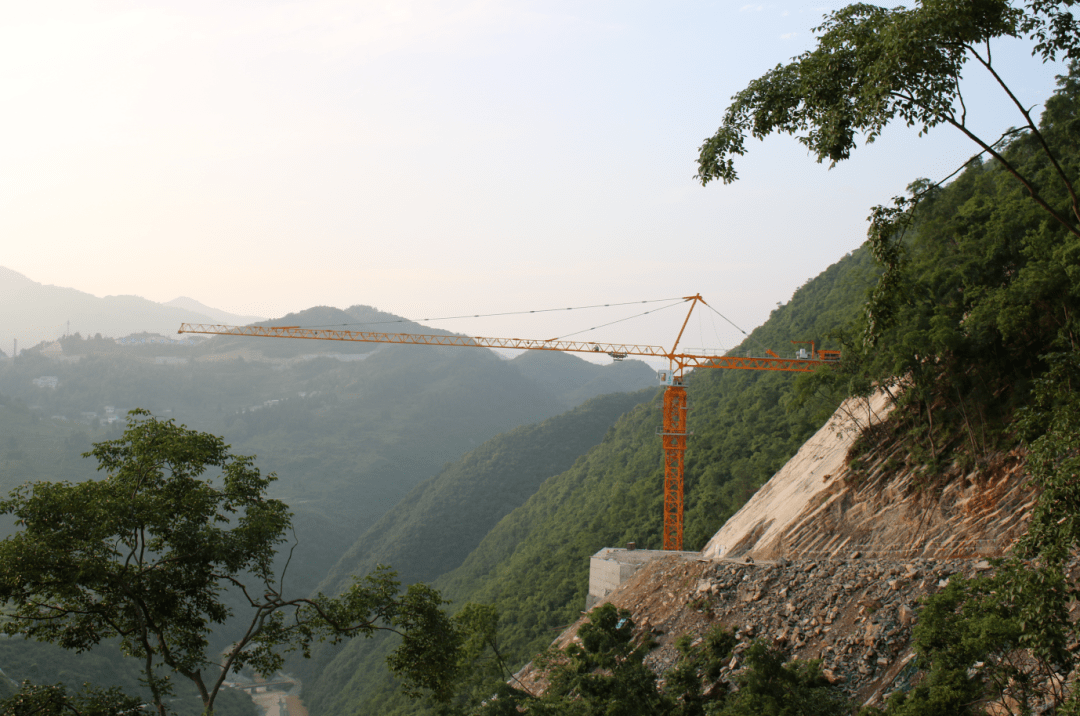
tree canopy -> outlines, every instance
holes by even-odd
[[[818,46],[756,79],[734,97],[718,130],[699,147],[698,177],[703,184],[719,178],[726,184],[737,179],[733,156],[745,154],[747,135],[760,139],[772,133],[794,134],[820,160],[833,164],[848,158],[860,139],[872,143],[888,124],[898,121],[924,132],[943,124],[954,127],[1019,180],[1033,200],[1067,230],[1080,237],[1080,205],[1075,188],[1076,174],[1062,167],[1025,104],[1004,81],[994,65],[992,42],[1001,38],[1020,38],[1032,42],[1032,54],[1046,61],[1080,58],[1080,23],[1070,10],[1075,0],[1028,0],[1021,6],[1007,0],[919,0],[910,8],[888,9],[864,3],[855,3],[826,16],[823,24],[816,28]],[[989,73],[1017,110],[1021,123],[998,138],[978,136],[969,124],[961,79],[963,70],[972,61]],[[1000,143],[1019,133],[1031,133],[1054,168],[1050,176],[1034,177],[1001,154]],[[1065,193],[1063,201],[1047,195],[1048,191]]]
[[[143,660],[143,677],[158,711],[164,716],[171,685],[159,666],[194,683],[209,714],[228,673],[246,665],[270,675],[283,664],[283,652],[299,649],[306,653],[313,641],[336,641],[381,630],[397,631],[404,637],[393,662],[395,670],[417,685],[438,692],[449,673],[461,637],[442,610],[443,601],[435,591],[418,584],[401,593],[392,573],[382,567],[335,597],[292,598],[283,594],[284,573],[274,574],[274,558],[291,526],[287,505],[265,495],[274,475],[262,476],[251,457],[232,455],[222,439],[134,410],[122,438],[96,444],[90,453],[108,477],[76,484],[40,482],[24,485],[0,503],[0,512],[16,516],[20,530],[0,544],[0,597],[9,605],[3,631],[82,652],[108,639],[119,639],[124,652]],[[228,594],[246,607],[241,636],[219,655],[209,654],[210,632],[235,615]],[[213,467],[221,474],[203,477]]]

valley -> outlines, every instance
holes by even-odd
[[[377,620],[268,663],[302,685],[302,706],[313,716],[516,713],[589,712],[589,694],[624,694],[629,707],[690,716],[745,713],[748,698],[791,699],[871,716],[1060,708],[1079,703],[1068,684],[1079,677],[1075,609],[1078,599],[1080,420],[1075,238],[1025,208],[1009,173],[979,160],[947,185],[926,190],[892,238],[879,236],[807,281],[729,353],[734,356],[806,342],[839,357],[806,374],[702,369],[685,373],[689,432],[683,457],[685,552],[667,553],[664,434],[670,426],[653,370],[631,359],[600,365],[557,353],[529,353],[510,359],[473,347],[334,343],[237,336],[175,341],[163,335],[63,335],[0,359],[0,490],[47,479],[83,484],[97,475],[83,452],[126,435],[124,413],[129,407],[219,437],[269,480],[266,495],[290,515],[265,598],[276,605],[281,585],[313,604],[374,604],[385,610]],[[367,305],[316,307],[262,323],[287,327],[395,323],[407,334],[433,331]],[[133,663],[102,643],[63,672],[71,689],[87,677],[138,690]],[[1042,123],[1074,166],[1078,156],[1068,134],[1080,95],[1076,66],[1050,101]],[[221,623],[207,634],[207,647],[221,653],[240,643],[242,594],[214,583]],[[9,637],[0,661],[5,673],[55,679],[32,643]],[[1002,151],[1037,170],[1046,159],[1024,134]],[[251,716],[254,703],[234,689],[217,711]],[[261,697],[271,712],[300,711],[293,694]],[[177,696],[177,709],[198,709],[190,693]],[[3,526],[11,549],[17,526],[9,514]]]

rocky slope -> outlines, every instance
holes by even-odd
[[[860,555],[864,558],[909,559],[920,557],[941,559],[1000,555],[1022,531],[1035,498],[1023,479],[1023,463],[1018,452],[992,456],[978,469],[957,476],[943,484],[928,484],[920,472],[895,469],[901,463],[900,446],[887,440],[861,457],[862,467],[854,473],[848,468],[848,451],[861,430],[879,425],[890,409],[880,393],[869,400],[850,399],[816,435],[711,539],[701,553],[711,558],[748,556],[755,559],[836,559]]]
[[[858,480],[847,468],[848,450],[861,430],[882,420],[889,412],[887,403],[879,396],[869,401],[850,401],[725,525],[699,554],[662,556],[643,567],[604,600],[631,611],[636,626],[651,630],[658,644],[646,662],[662,676],[679,658],[674,642],[683,634],[700,636],[718,623],[736,631],[739,644],[720,681],[741,668],[740,655],[755,638],[785,646],[794,659],[822,659],[827,677],[860,703],[878,703],[893,690],[907,687],[915,674],[910,639],[920,598],[943,588],[954,575],[970,576],[991,568],[986,558],[1001,555],[1025,526],[1034,496],[1023,480],[1023,462],[1017,454],[1001,455],[987,462],[990,468],[962,476],[937,489],[924,483],[919,474],[895,470],[895,448],[884,444],[863,457]],[[530,665],[517,675],[530,690],[543,690],[545,677]],[[585,616],[558,637],[553,646],[563,647],[572,641]]]
[[[718,623],[734,630],[738,641],[732,658],[719,679],[725,681],[742,666],[740,656],[754,638],[785,646],[794,659],[821,659],[826,677],[860,703],[876,704],[894,690],[907,686],[916,671],[911,664],[914,656],[909,643],[920,597],[943,588],[954,574],[969,576],[991,567],[985,559],[925,559],[903,560],[853,558],[847,559],[754,561],[716,560],[678,555],[655,560],[635,574],[606,600],[630,612],[637,627],[651,631],[657,644],[645,662],[661,675],[674,667],[679,657],[675,642],[686,633],[698,638]],[[516,677],[533,693],[544,690],[544,675],[528,665]],[[561,634],[552,645],[561,649],[573,641],[584,618]]]

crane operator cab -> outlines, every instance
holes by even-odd
[[[683,376],[676,376],[676,370],[671,369],[657,371],[657,376],[661,384],[665,386],[681,386],[683,383]]]

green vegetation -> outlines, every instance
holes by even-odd
[[[171,680],[160,672],[160,664],[198,690],[204,713],[211,714],[227,673],[249,666],[262,674],[273,674],[283,665],[283,651],[308,651],[312,642],[370,635],[377,630],[391,630],[403,637],[394,660],[396,673],[437,694],[446,686],[446,659],[453,659],[458,637],[442,610],[440,595],[418,584],[399,594],[399,584],[383,569],[354,583],[337,598],[284,596],[273,558],[291,526],[286,504],[265,495],[273,476],[263,477],[249,458],[231,455],[220,438],[155,419],[144,411],[133,411],[122,438],[96,444],[91,454],[108,477],[74,484],[46,482],[25,484],[0,503],[0,511],[18,517],[19,532],[0,543],[0,595],[7,607],[2,627],[4,634],[52,643],[69,650],[84,651],[115,638],[122,652],[141,660],[140,680],[149,689],[152,702],[162,716],[173,693]],[[240,636],[212,660],[209,634],[235,613],[223,597],[226,591],[242,594],[245,608]],[[220,470],[219,477],[202,477],[211,467]]]
[[[1051,706],[1058,714],[1080,713],[1080,695],[1067,692],[1060,677],[1080,666],[1080,657],[1072,649],[1080,636],[1080,628],[1070,617],[1070,609],[1080,597],[1079,573],[1069,571],[1068,564],[1080,548],[1080,488],[1076,479],[1080,466],[1080,402],[1075,387],[1080,379],[1080,362],[1075,351],[1046,356],[1051,367],[1046,376],[1035,382],[1033,403],[1022,411],[1018,427],[1030,438],[1028,464],[1031,477],[1041,492],[1026,534],[1006,559],[998,560],[995,575],[975,579],[951,578],[947,588],[926,600],[914,633],[914,645],[926,677],[913,691],[893,695],[883,713],[899,716],[982,713],[989,704],[1011,709],[1010,713],[1034,713]]]
[[[839,162],[848,158],[861,134],[869,144],[894,120],[921,129],[922,134],[941,124],[951,125],[1021,184],[1032,202],[1059,228],[1080,239],[1080,201],[1074,191],[1075,173],[1057,163],[1056,151],[995,67],[990,43],[1004,37],[1028,40],[1044,62],[1064,58],[1080,59],[1080,22],[1071,11],[1072,1],[1028,0],[1021,9],[1007,0],[917,0],[913,6],[888,9],[860,2],[828,14],[818,31],[817,47],[757,79],[733,98],[719,130],[700,147],[698,178],[704,183],[718,178],[729,184],[737,178],[732,157],[744,154],[746,134],[760,139],[774,132],[800,135],[799,140],[821,161]],[[969,61],[983,67],[1015,107],[1024,123],[996,140],[977,136],[969,123],[960,80]],[[1046,172],[998,150],[1003,139],[1022,133],[1032,139],[1028,146],[1047,166]],[[1046,192],[1070,195],[1064,204]]]
[[[909,464],[927,465],[929,477],[966,472],[1016,443],[1019,433],[1015,420],[1018,410],[1032,402],[1032,389],[1049,370],[1049,353],[1075,351],[1080,290],[1076,269],[1080,241],[1024,196],[1025,191],[998,162],[974,162],[950,185],[941,189],[918,181],[914,190],[919,200],[905,214],[892,217],[889,231],[878,226],[883,242],[887,234],[892,260],[864,315],[846,329],[843,370],[808,381],[815,390],[836,395],[868,392],[873,384],[891,386],[901,407],[892,417],[887,430],[866,437],[863,449],[893,435],[907,444]],[[1075,123],[1080,100],[1080,71],[1075,63],[1042,114],[1042,136],[1054,151],[1058,165],[1074,176],[1080,176],[1080,134]],[[1033,135],[1015,136],[1002,151],[1009,160],[1035,176],[1055,171]],[[1069,200],[1065,191],[1046,191],[1046,199],[1065,206]]]
[[[1065,668],[1058,647],[1074,632],[1060,619],[1072,593],[1063,583],[1062,558],[1076,543],[1071,533],[1080,499],[1073,494],[1076,422],[1062,396],[1071,395],[1080,375],[1075,369],[1078,249],[1070,190],[1080,170],[1080,136],[1076,119],[1080,102],[1080,72],[1075,64],[1047,105],[1038,126],[1009,134],[986,162],[975,161],[948,187],[915,182],[912,199],[895,210],[876,210],[869,245],[834,270],[804,286],[752,339],[774,347],[789,339],[833,340],[845,350],[842,369],[799,378],[794,393],[788,376],[699,371],[690,378],[695,436],[687,453],[687,544],[698,547],[848,394],[868,394],[874,384],[889,387],[899,405],[885,430],[865,435],[863,449],[887,437],[908,443],[908,464],[925,467],[928,481],[961,473],[988,462],[1023,435],[1033,450],[1033,477],[1045,488],[1039,516],[1032,524],[1033,541],[1019,553],[1038,558],[1003,571],[992,602],[977,588],[939,612],[952,615],[971,599],[970,617],[985,620],[944,627],[936,646],[919,646],[931,674],[904,714],[938,706],[943,714],[973,694],[992,699],[994,689],[951,693],[957,677],[970,685],[973,654],[982,654],[988,664],[1003,653],[1035,654],[1051,668]],[[530,500],[499,523],[461,567],[436,581],[452,599],[494,605],[502,617],[499,634],[503,654],[513,666],[542,647],[553,630],[572,622],[584,596],[587,556],[600,547],[632,540],[646,547],[658,547],[660,504],[659,408],[655,401],[624,416],[603,441],[567,472],[548,480]],[[359,702],[385,713],[425,713],[394,695],[388,682],[366,684],[354,674],[378,663],[347,649],[328,668],[311,698],[332,715]],[[884,23],[887,17],[861,5],[835,16],[848,33],[862,11]],[[960,11],[955,3],[937,3],[935,12]],[[1041,203],[1031,201],[1031,182],[1037,182]],[[918,25],[925,17],[889,17]],[[872,298],[864,312],[858,304],[868,292]],[[933,672],[937,661],[953,671]],[[1057,4],[1038,4],[1053,15]],[[962,634],[982,634],[983,644]]]
[[[508,716],[521,713],[537,716],[589,716],[600,713],[627,716],[832,716],[852,711],[853,705],[824,679],[817,661],[787,664],[784,652],[755,641],[740,658],[745,665],[735,678],[738,690],[730,691],[718,682],[722,667],[731,657],[736,642],[733,634],[717,626],[693,646],[684,639],[679,644],[681,659],[662,682],[643,660],[654,646],[648,633],[637,631],[629,613],[606,603],[592,612],[579,630],[575,642],[564,649],[550,649],[537,659],[537,665],[547,671],[550,686],[539,696],[501,681],[490,682],[482,700],[444,707],[440,713],[479,716]]]
[[[746,136],[763,137],[774,132],[794,134],[821,160],[846,160],[861,138],[871,143],[891,121],[917,126],[925,132],[939,125],[951,125],[982,150],[950,186],[921,178],[910,186],[911,196],[872,211],[868,245],[884,271],[861,320],[839,334],[844,344],[844,372],[819,377],[815,390],[828,383],[837,397],[868,392],[874,384],[902,391],[902,409],[891,423],[914,453],[912,460],[938,473],[959,452],[963,469],[970,469],[1010,440],[1012,413],[1029,400],[1031,383],[1047,369],[1042,355],[1053,347],[1072,346],[1078,294],[1075,272],[1080,235],[1080,156],[1076,120],[1080,27],[1070,2],[1029,1],[1020,6],[1003,0],[974,3],[951,0],[926,0],[892,10],[859,3],[828,14],[818,29],[817,47],[760,77],[734,97],[720,128],[700,149],[699,178],[735,181],[733,158],[744,153]],[[990,45],[1000,38],[1023,38],[1043,62],[1072,57],[1074,64],[1038,121],[997,73]],[[1016,109],[1020,125],[994,140],[972,133],[959,79],[969,64],[987,72]]]
[[[505,362],[483,352],[421,349],[370,351],[354,363],[304,358],[296,344],[279,343],[262,352],[292,364],[239,361],[160,366],[143,359],[118,362],[88,350],[78,364],[56,364],[31,355],[0,373],[0,386],[49,411],[61,401],[95,406],[140,384],[162,407],[198,411],[244,449],[286,475],[276,494],[296,506],[301,543],[326,545],[301,582],[315,584],[352,544],[326,583],[331,591],[383,559],[406,562],[408,579],[429,579],[461,609],[432,639],[443,639],[442,680],[400,691],[385,665],[409,666],[392,637],[318,648],[304,672],[306,702],[320,715],[348,716],[360,709],[386,714],[531,712],[588,713],[597,704],[625,704],[625,713],[834,713],[845,708],[811,664],[784,664],[784,656],[758,644],[744,654],[750,665],[736,695],[706,693],[728,648],[722,632],[711,635],[660,682],[640,664],[644,648],[616,613],[598,612],[579,647],[549,656],[557,678],[550,694],[538,699],[505,686],[506,675],[548,644],[554,632],[575,620],[586,596],[588,557],[601,547],[633,541],[646,548],[660,547],[662,470],[657,397],[628,411],[600,438],[601,427],[643,396],[610,397],[549,423],[513,431],[438,471],[439,467],[506,428],[548,417],[610,378],[536,356]],[[884,385],[899,403],[885,429],[865,434],[860,450],[886,439],[905,441],[908,466],[922,466],[928,482],[969,472],[1024,439],[1030,472],[1042,493],[1028,535],[992,579],[957,580],[925,606],[915,640],[925,680],[884,707],[889,714],[976,713],[985,703],[1057,701],[1062,714],[1073,708],[1053,676],[1077,665],[1068,646],[1080,639],[1067,610],[1080,595],[1065,566],[1079,544],[1080,362],[1077,358],[1080,246],[1070,192],[1080,171],[1080,68],[1075,63],[1038,120],[985,147],[990,159],[972,161],[951,185],[915,181],[910,198],[874,212],[869,244],[806,284],[738,349],[784,348],[793,339],[844,350],[842,367],[808,376],[699,370],[689,377],[692,437],[686,457],[686,545],[698,549],[822,423],[844,397]],[[702,177],[734,179],[729,157],[742,152],[742,135],[805,130],[811,148],[834,161],[847,157],[858,130],[874,134],[892,120],[963,124],[951,105],[921,101],[944,87],[941,102],[951,98],[958,69],[987,38],[1024,33],[1046,53],[1075,51],[1075,19],[1058,12],[1069,3],[1030,2],[1018,15],[1006,3],[962,4],[941,0],[906,11],[854,6],[829,16],[820,48],[749,88],[717,137]],[[5,466],[57,464],[17,434]],[[193,347],[191,357],[215,357],[249,348],[234,341]],[[61,374],[56,391],[28,390],[30,376]],[[239,383],[257,381],[263,403],[253,404]],[[814,94],[820,87],[839,87],[854,94]],[[327,325],[337,320],[328,308],[317,315]],[[851,115],[828,113],[835,100]],[[83,428],[63,427],[74,441]]]
[[[29,350],[12,363],[0,364],[0,392],[13,396],[11,403],[32,406],[17,445],[27,456],[31,438],[42,447],[39,460],[6,461],[3,452],[9,433],[0,438],[0,478],[10,471],[11,480],[0,485],[5,491],[28,479],[84,479],[92,472],[78,455],[90,448],[91,440],[118,436],[122,424],[106,425],[105,406],[114,406],[113,418],[136,406],[222,437],[241,454],[259,455],[259,469],[282,476],[272,487],[273,496],[290,504],[299,543],[291,567],[291,586],[303,594],[314,590],[346,551],[413,488],[494,435],[559,414],[604,389],[635,390],[656,384],[652,369],[637,361],[602,367],[571,356],[544,354],[532,360],[503,360],[487,350],[414,346],[386,346],[279,339],[213,338],[196,345],[127,344],[74,336],[61,340],[66,360],[55,360]],[[343,311],[321,307],[286,317],[291,324],[320,325],[396,319],[363,306]],[[51,432],[71,443],[61,456],[49,442]],[[34,386],[33,379],[53,375],[59,382],[53,389]],[[359,361],[309,356],[327,350]],[[409,325],[389,324],[381,328],[413,328]],[[65,419],[36,420],[42,416],[61,416]]]
[[[27,480],[56,479],[76,481],[89,478],[94,472],[93,465],[82,459],[81,454],[87,450],[92,439],[108,436],[105,429],[44,419],[20,400],[0,394],[0,491],[6,492]],[[0,535],[7,534],[14,525],[4,522],[0,528]]]
[[[491,439],[416,488],[384,516],[342,557],[320,588],[332,594],[342,588],[349,575],[366,573],[380,564],[392,564],[400,579],[407,584],[419,581],[429,581],[459,566],[501,518],[531,497],[546,479],[563,472],[590,448],[599,443],[612,424],[625,412],[656,395],[655,387],[632,393],[615,393],[594,398],[573,410],[538,424],[519,427]]]
[[[81,692],[69,694],[66,687],[60,684],[45,686],[41,686],[25,683],[20,692],[0,703],[0,707],[6,716],[120,716],[124,714],[138,713],[142,705],[139,698],[126,695],[117,688],[104,690],[88,685]]]
[[[498,635],[504,660],[514,670],[549,644],[555,630],[576,620],[587,593],[588,557],[603,547],[634,541],[642,548],[661,548],[663,452],[656,432],[661,423],[659,396],[622,416],[598,445],[576,461],[570,469],[545,481],[534,495],[496,524],[461,566],[435,580],[434,584],[458,606],[470,602],[494,606],[501,618]],[[701,370],[689,376],[691,438],[686,457],[686,548],[699,549],[763,482],[768,479],[831,414],[836,406],[823,396],[789,411],[793,378],[791,374]],[[782,351],[789,340],[817,340],[819,347],[831,330],[853,319],[877,274],[869,253],[858,250],[804,285],[739,349],[772,347]],[[376,639],[369,643],[354,642],[333,653],[323,651],[305,670],[305,701],[315,711],[332,716],[351,713],[358,707],[381,713],[437,713],[398,694],[382,663],[391,645]]]
[[[953,578],[946,589],[925,601],[914,635],[923,677],[912,691],[893,695],[883,712],[896,715],[1007,713],[1080,713],[1080,698],[1067,692],[1062,677],[1079,665],[1073,649],[1080,633],[1068,615],[1080,592],[1067,564],[1080,548],[1079,489],[1080,414],[1077,307],[1080,302],[1080,216],[1075,188],[1080,175],[1080,38],[1070,2],[1028,2],[1022,10],[1005,3],[926,2],[911,10],[851,6],[829,16],[818,49],[771,73],[740,94],[703,161],[703,177],[734,179],[729,155],[742,153],[742,132],[809,131],[805,141],[821,157],[842,160],[854,145],[854,130],[868,131],[870,138],[895,117],[930,127],[945,121],[966,132],[958,84],[959,66],[972,57],[989,69],[988,40],[1002,36],[1027,36],[1044,59],[1057,53],[1074,59],[1036,124],[1022,106],[1025,124],[991,145],[973,136],[990,160],[973,159],[948,187],[921,179],[910,185],[911,197],[873,211],[868,245],[884,271],[863,314],[837,334],[844,346],[843,368],[801,381],[801,396],[867,394],[874,385],[889,388],[898,405],[883,429],[865,433],[855,453],[897,439],[907,445],[907,466],[921,468],[928,484],[990,465],[997,455],[1022,443],[1038,500],[1026,535],[988,579]],[[816,87],[843,87],[833,95]]]
[[[0,639],[0,662],[8,679],[23,684],[22,690],[10,682],[0,679],[0,683],[11,688],[0,695],[0,699],[6,699],[20,691],[25,699],[29,691],[37,694],[27,701],[32,704],[45,697],[52,703],[63,703],[67,700],[85,698],[95,703],[126,703],[126,696],[84,693],[84,684],[90,684],[97,689],[117,689],[121,695],[128,694],[143,703],[150,701],[151,693],[140,681],[142,664],[135,658],[124,656],[116,639],[107,640],[87,651],[76,653],[51,644],[18,638]],[[260,710],[247,695],[238,691],[223,689],[214,704],[216,716],[259,716]],[[200,716],[203,712],[203,704],[194,685],[183,681],[176,685],[176,696],[168,702],[169,711],[179,716]],[[33,713],[32,709],[26,707],[21,711],[10,703],[0,706],[0,712]],[[60,686],[65,692],[60,695],[51,684]],[[26,682],[35,686],[28,688]]]

